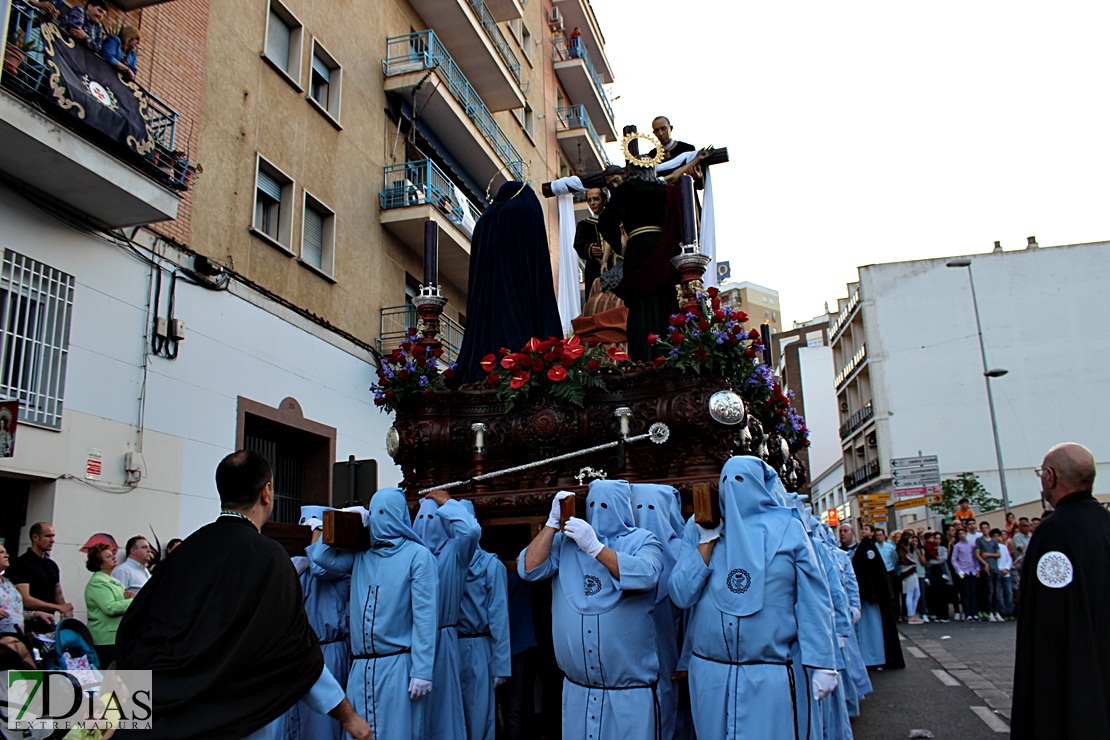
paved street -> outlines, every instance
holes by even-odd
[[[1016,623],[971,623],[952,622],[900,626],[906,669],[902,671],[871,671],[870,675],[875,691],[861,704],[861,716],[852,722],[856,740],[890,740],[909,737],[913,729],[928,729],[936,739],[970,740],[1007,738],[1008,732],[1013,675]]]

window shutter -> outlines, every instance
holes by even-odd
[[[323,81],[330,84],[330,68],[317,56],[313,54],[312,63],[312,70],[323,79]]]
[[[279,182],[264,170],[259,167],[258,174],[257,185],[258,189],[276,201],[280,203],[282,186]]]
[[[301,260],[319,269],[322,269],[323,257],[324,217],[317,211],[311,207],[306,205],[304,213],[304,219]]]
[[[269,15],[266,49],[267,56],[273,61],[277,63],[285,70],[289,71],[290,40],[291,30],[284,20],[271,8]]]

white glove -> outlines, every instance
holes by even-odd
[[[859,623],[862,615],[860,609],[855,607],[849,607],[851,618],[852,623],[855,624]]]
[[[824,669],[816,669],[812,679],[812,687],[813,697],[815,701],[819,701],[833,692],[836,688],[839,682],[838,672],[834,670]]]
[[[564,491],[559,491],[553,499],[548,519],[545,526],[558,530],[560,527],[561,501],[566,498],[574,496],[574,492]]]
[[[410,678],[409,691],[410,699],[415,700],[419,699],[427,695],[432,689],[432,682],[415,678]]]
[[[506,682],[509,677],[505,676],[495,676],[493,680],[493,684],[495,689]]]
[[[564,534],[578,545],[583,552],[592,558],[596,558],[604,546],[600,543],[592,526],[584,520],[573,516],[567,522],[564,529]]]
[[[715,527],[711,528],[707,528],[699,524],[696,524],[699,535],[699,545],[714,541],[720,537],[723,529],[723,521]]]
[[[843,650],[846,646],[846,640],[845,636],[837,635],[838,647]]]

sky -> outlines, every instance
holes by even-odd
[[[730,260],[733,280],[748,281],[779,290],[785,326],[822,314],[826,300],[834,310],[860,265],[990,251],[998,239],[1005,250],[1023,248],[1031,235],[1043,246],[1110,240],[1110,103],[1105,35],[1110,23],[1110,2],[933,2],[734,2],[593,0],[616,81],[610,88],[618,131],[629,122],[646,132],[656,114],[671,117],[674,137],[698,146],[727,146],[731,162],[713,168],[719,260]],[[618,143],[608,145],[611,159],[623,162]]]

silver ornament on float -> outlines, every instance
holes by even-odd
[[[727,425],[735,425],[741,423],[746,416],[744,403],[740,395],[730,389],[719,391],[713,394],[708,401],[708,407],[711,417],[720,423]]]
[[[399,433],[393,425],[387,431],[385,440],[387,453],[389,454],[391,458],[395,458],[400,448],[401,441]]]

